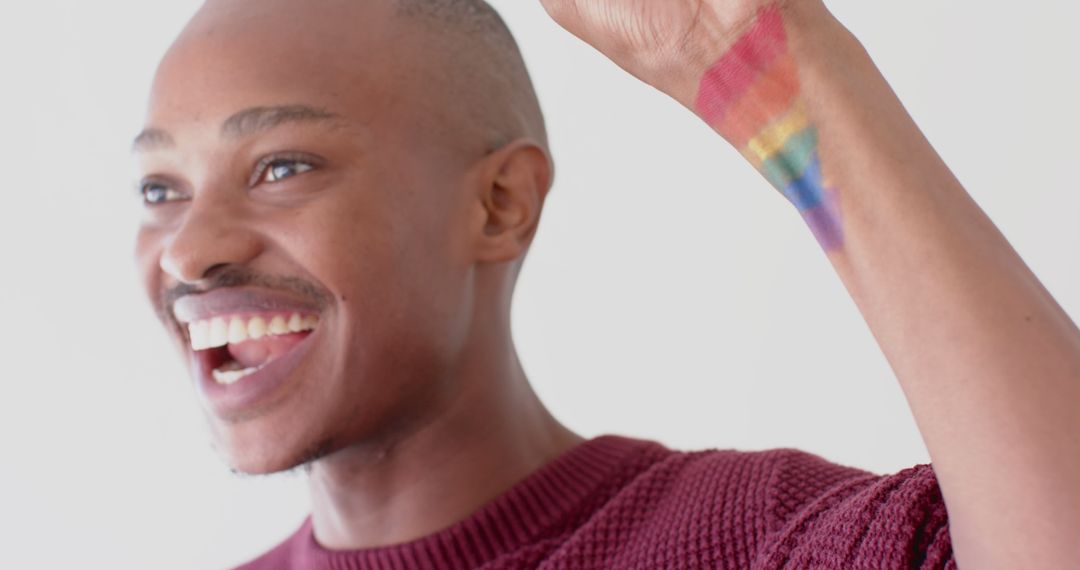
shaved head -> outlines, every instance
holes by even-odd
[[[518,46],[510,30],[495,9],[483,0],[394,0],[399,14],[423,26],[439,49],[435,50],[446,71],[444,80],[452,93],[461,97],[454,100],[467,119],[484,128],[491,145],[497,146],[519,137],[532,137],[546,146],[547,140],[545,126],[537,97]]]
[[[276,14],[286,24],[294,22],[302,11],[304,18],[318,17],[320,13],[333,20],[339,32],[360,33],[359,24],[374,17],[386,20],[395,30],[382,30],[386,38],[399,45],[385,52],[399,61],[403,72],[413,75],[423,86],[442,135],[460,138],[448,143],[472,146],[479,144],[490,151],[518,138],[529,138],[547,150],[547,134],[540,105],[520,51],[510,30],[494,8],[481,0],[207,0],[176,43],[174,49],[184,45],[189,37],[205,36],[208,28],[223,30],[231,25],[254,25],[261,15]],[[331,33],[324,41],[339,49],[348,47],[349,43],[335,42]],[[362,67],[365,61],[358,56],[354,64]],[[402,43],[413,49],[400,50]]]

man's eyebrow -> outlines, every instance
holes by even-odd
[[[153,128],[147,128],[138,134],[135,138],[132,145],[132,151],[135,152],[147,151],[175,146],[175,142],[169,133],[161,129]]]
[[[340,116],[329,111],[311,106],[297,105],[263,106],[248,108],[235,113],[223,121],[220,130],[221,136],[231,138],[242,138],[288,123],[321,122],[340,118]],[[132,148],[134,152],[150,151],[175,146],[175,141],[167,131],[157,128],[147,128],[135,137]]]
[[[253,107],[237,112],[225,120],[221,126],[221,135],[225,137],[236,138],[249,136],[258,132],[270,129],[286,123],[320,122],[340,118],[335,114],[325,110],[305,105],[284,105],[267,107]]]

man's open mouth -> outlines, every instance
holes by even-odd
[[[212,372],[212,376],[218,384],[231,385],[260,370],[295,347],[317,327],[319,319],[318,315],[293,312],[246,315],[217,316],[189,323],[187,329],[191,348]]]

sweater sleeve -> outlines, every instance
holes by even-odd
[[[791,450],[777,451],[776,461],[768,486],[766,516],[769,535],[755,568],[765,569],[784,568],[889,569],[955,569],[945,505],[931,465],[920,465],[889,476],[880,476],[834,464],[812,454]]]

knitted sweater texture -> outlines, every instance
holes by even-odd
[[[925,464],[885,477],[828,462],[812,454],[785,449],[756,452],[721,450],[686,452],[669,450],[658,443],[610,435],[592,439],[563,454],[463,520],[434,534],[404,544],[354,551],[329,551],[316,543],[309,518],[290,538],[240,570],[326,569],[330,570],[479,569],[489,570],[532,569],[556,570],[619,569],[736,569],[811,568],[836,569],[955,568],[944,505],[932,468]]]

